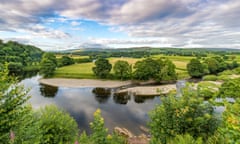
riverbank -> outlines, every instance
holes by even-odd
[[[171,91],[176,90],[176,84],[164,84],[166,85],[150,86],[139,86],[123,89],[116,92],[117,93],[119,94],[124,93],[128,93],[138,96],[155,96],[161,94],[167,94]]]
[[[111,88],[119,88],[121,89],[115,92],[115,93],[119,94],[124,93],[130,93],[134,95],[143,96],[152,96],[159,95],[159,93],[164,94],[166,94],[173,90],[176,90],[176,85],[174,84],[170,84],[153,86],[149,86],[149,84],[153,84],[154,83],[153,81],[143,82],[138,83],[130,81],[122,81],[106,80],[102,80],[82,79],[75,79],[57,78],[52,78],[48,79],[41,79],[38,81],[42,84],[58,87],[68,87],[72,88],[87,87],[92,87]],[[148,86],[143,86],[143,85],[147,85]]]
[[[51,78],[49,79],[41,79],[38,81],[42,84],[53,86],[60,87],[68,87],[72,88],[87,87],[95,87],[112,88],[116,88],[130,85],[133,83],[130,81],[120,81],[106,80],[102,80],[84,79],[76,79],[58,78]]]

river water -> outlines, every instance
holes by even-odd
[[[134,96],[122,95],[118,96],[113,94],[111,89],[93,88],[95,87],[79,88],[55,87],[44,85],[39,84],[38,80],[42,77],[39,76],[35,76],[30,78],[27,78],[21,81],[25,88],[30,89],[29,95],[31,95],[30,102],[35,109],[45,106],[45,105],[54,104],[68,112],[77,122],[81,131],[85,130],[90,133],[89,124],[93,119],[93,114],[98,108],[101,109],[102,115],[105,120],[105,125],[109,130],[111,132],[115,126],[127,128],[132,132],[137,135],[143,133],[140,127],[145,126],[146,128],[147,122],[149,119],[148,114],[156,105],[161,103],[159,96],[147,97],[138,97]]]

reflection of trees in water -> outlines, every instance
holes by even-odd
[[[95,96],[95,99],[100,103],[106,103],[108,100],[111,94],[111,89],[103,88],[102,88],[97,87],[93,89],[92,92]]]
[[[154,97],[156,96],[134,96],[134,101],[137,103],[143,103],[147,100],[156,98]]]
[[[47,97],[55,97],[56,93],[57,95],[58,87],[51,86],[47,85],[40,84],[40,91],[42,96]]]
[[[115,93],[113,97],[114,102],[118,104],[127,104],[127,102],[131,99],[130,95],[127,94],[129,93]]]
[[[23,72],[19,75],[16,76],[20,79],[18,80],[22,80],[27,78],[30,78],[37,75],[38,71],[29,71],[25,72],[27,71],[21,71]]]

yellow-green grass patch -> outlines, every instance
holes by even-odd
[[[72,65],[59,68],[55,71],[54,76],[54,77],[58,77],[73,78],[85,78],[94,79],[95,77],[92,71],[92,67],[94,66],[94,63],[84,63],[80,64],[76,64]]]

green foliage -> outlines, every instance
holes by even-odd
[[[20,44],[16,42],[12,41],[10,41],[6,43],[0,43],[0,63],[5,63],[5,62],[9,63],[11,62],[16,63],[14,62],[20,63],[24,66],[31,65],[37,62],[37,63],[40,62],[41,58],[43,52],[40,49],[33,46]]]
[[[114,65],[113,69],[116,76],[118,78],[122,80],[123,80],[127,79],[131,77],[132,69],[131,65],[128,65],[130,64],[126,61],[120,60],[118,60]]]
[[[79,144],[94,144],[94,143],[90,138],[90,136],[89,138],[85,131],[80,135],[80,137],[78,141],[81,143]]]
[[[213,134],[216,129],[218,125],[218,121],[213,114],[213,109],[212,105],[208,103],[204,103],[203,99],[198,96],[196,91],[192,87],[188,86],[187,88],[183,89],[183,96],[179,97],[179,98],[172,95],[168,96],[169,97],[162,98],[162,104],[156,107],[150,114],[150,122],[149,124],[150,128],[150,132],[152,136],[153,141],[158,142],[166,143],[168,139],[175,137],[176,135],[189,133],[192,137],[202,137],[205,139],[209,136]]]
[[[8,70],[10,75],[16,75],[14,76],[21,75],[23,71],[23,65],[21,63],[17,62],[12,62],[8,63]]]
[[[219,90],[219,97],[224,97],[239,98],[240,96],[240,78],[236,78],[238,79],[232,79],[224,82],[221,86]]]
[[[95,67],[92,68],[93,71],[95,75],[99,78],[107,78],[107,77],[109,74],[112,68],[112,66],[107,59],[101,58],[100,58],[96,60],[95,63]]]
[[[75,121],[69,114],[63,111],[58,109],[56,106],[52,105],[48,106],[47,105],[44,109],[40,109],[36,114],[37,118],[39,122],[39,128],[40,128],[42,132],[42,136],[41,143],[44,144],[53,144],[64,143],[62,144],[68,143],[72,143],[77,139],[78,129],[77,123]]]
[[[199,78],[203,76],[205,74],[204,71],[204,67],[198,59],[191,59],[189,63],[187,64],[187,68],[188,72],[191,77]]]
[[[221,81],[226,81],[230,79],[231,79],[231,77],[227,75],[221,75],[216,78]]]
[[[16,80],[12,77],[8,77],[8,72],[5,68],[0,71],[0,143],[7,143],[9,140],[9,135],[11,131],[18,137],[20,132],[19,133],[21,127],[23,123],[21,122],[26,122],[24,126],[29,125],[31,124],[27,122],[29,121],[25,121],[31,111],[31,107],[29,107],[26,103],[26,102],[29,98],[29,97],[23,87],[18,85]]]
[[[177,79],[177,75],[175,70],[176,66],[168,59],[167,58],[163,59],[164,58],[158,60],[160,66],[160,70],[156,76],[157,81],[161,82],[162,81],[173,81]]]
[[[215,75],[207,75],[203,77],[203,80],[206,81],[214,81],[218,80],[218,77]]]
[[[204,82],[199,82],[197,88],[197,92],[199,96],[204,98],[205,99],[213,98],[213,97],[217,96],[218,92],[218,90],[219,86],[216,84],[209,82],[208,82],[202,81]]]
[[[126,144],[126,140],[122,137],[114,133],[112,135],[108,135],[108,131],[104,126],[104,120],[101,116],[101,110],[99,109],[98,108],[94,114],[94,121],[90,123],[91,130],[92,132],[90,136],[88,136],[84,131],[80,136],[80,137],[78,141],[83,144]]]
[[[111,144],[126,144],[127,143],[125,138],[122,138],[124,137],[117,135],[119,134],[113,133],[112,135],[108,135],[107,137],[107,141],[109,141],[106,143]]]
[[[43,56],[43,57],[40,63],[40,73],[45,77],[49,77],[53,75],[55,70],[57,66],[57,61],[55,55],[51,53],[45,53]]]
[[[107,142],[107,135],[108,131],[104,126],[104,120],[101,116],[101,110],[99,109],[98,108],[94,114],[94,121],[90,123],[90,126],[92,131],[91,138],[95,144],[106,144]]]
[[[240,143],[240,124],[240,111],[239,113],[240,105],[240,99],[236,99],[236,102],[233,104],[227,103],[226,101],[225,106],[226,108],[224,112],[223,113],[223,121],[222,125],[219,129],[219,132],[223,138],[228,140],[228,142],[226,143],[233,144]]]
[[[58,65],[61,67],[61,66],[65,66],[74,64],[74,60],[68,56],[64,56],[66,55],[62,56]]]
[[[41,142],[42,136],[42,131],[39,126],[39,121],[35,118],[34,113],[32,110],[27,114],[26,114],[18,126],[18,128],[14,130],[13,131],[13,132],[15,136],[14,140],[14,144],[23,144],[21,143],[28,144],[39,144]]]
[[[152,78],[155,78],[157,74],[160,70],[160,66],[158,62],[157,61],[152,59],[153,58],[149,58],[145,59],[141,61],[136,62],[136,64],[134,66],[135,70],[134,74],[134,78],[140,80],[148,80]]]
[[[205,60],[205,62],[208,66],[208,71],[209,69],[210,74],[217,74],[219,71],[220,64],[216,59],[212,58],[209,58]]]
[[[168,141],[167,143],[170,144],[203,144],[203,142],[201,138],[198,138],[196,141],[195,138],[194,138],[190,135],[188,134],[184,134],[186,135],[178,135],[173,139]]]

